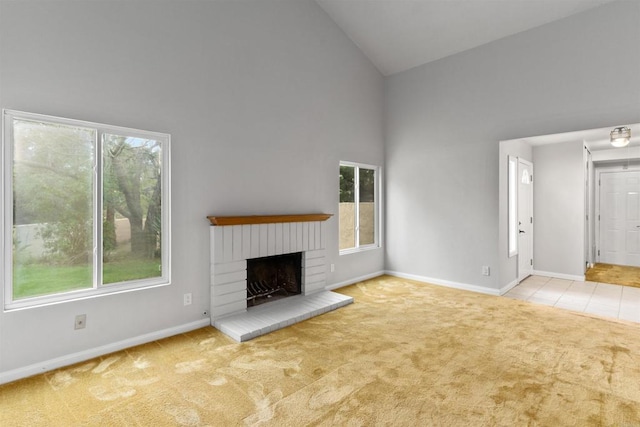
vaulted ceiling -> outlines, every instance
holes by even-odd
[[[491,42],[498,39],[549,23],[609,2],[614,0],[315,0],[368,57],[383,75],[389,75]]]

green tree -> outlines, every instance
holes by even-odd
[[[355,202],[355,172],[356,168],[352,166],[348,166],[340,165],[340,203],[351,202]],[[375,169],[358,168],[359,188],[359,202],[373,202],[375,195]]]
[[[131,253],[137,256],[150,258],[158,255],[161,224],[161,188],[160,145],[157,141],[114,135],[105,135],[104,148],[104,187],[105,223],[110,224],[114,221],[115,211],[129,220],[131,231]]]
[[[355,192],[355,184],[354,177],[355,167],[351,166],[345,166],[341,165],[340,168],[340,192],[339,190],[340,203],[350,202],[354,202]]]
[[[40,234],[44,241],[50,261],[63,261],[67,263],[86,262],[91,256],[93,245],[93,174],[95,159],[95,130],[73,126],[18,120],[14,124],[14,224],[40,224]],[[145,258],[158,257],[160,252],[162,179],[161,181],[161,145],[158,141],[115,135],[104,135],[103,154],[103,248],[106,260],[116,248],[116,214],[129,220],[131,231],[131,254]]]

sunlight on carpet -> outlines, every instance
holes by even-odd
[[[151,425],[155,426],[246,425],[300,426],[304,425],[403,426],[428,425],[458,426],[503,425],[640,425],[640,326],[523,302],[384,276],[338,290],[356,299],[354,304],[244,343],[236,343],[213,328],[205,328],[123,351],[0,387],[0,426],[98,426]]]

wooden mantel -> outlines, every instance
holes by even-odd
[[[227,226],[236,225],[259,224],[278,223],[301,222],[326,221],[333,215],[331,214],[316,213],[316,214],[279,215],[264,215],[242,216],[207,216],[212,226]]]

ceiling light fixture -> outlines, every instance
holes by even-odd
[[[615,147],[619,148],[620,147],[624,147],[628,145],[631,137],[631,128],[624,126],[620,127],[617,127],[612,130],[610,134],[610,138],[611,144]]]

